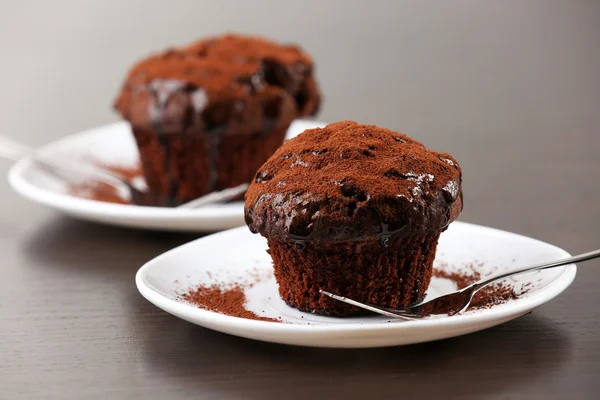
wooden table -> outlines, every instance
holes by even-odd
[[[30,4],[12,2],[0,6],[0,44],[3,54],[0,66],[0,131],[37,146],[71,132],[117,119],[109,107],[128,64],[148,51],[213,32],[236,29],[299,42],[313,53],[326,97],[321,120],[354,119],[402,130],[434,148],[454,154],[465,170],[465,211],[460,219],[533,236],[577,253],[600,247],[600,3],[590,1],[456,2],[430,7],[413,2],[304,1],[297,4],[277,2],[175,2],[166,9],[165,2],[57,2]],[[2,180],[0,188],[0,399],[169,398],[275,398],[355,398],[534,399],[597,398],[600,384],[600,262],[582,264],[575,282],[563,295],[529,315],[487,331],[433,343],[372,350],[331,350],[289,347],[246,340],[209,331],[170,316],[145,301],[135,289],[134,274],[144,262],[196,236],[127,230],[73,220],[22,200]]]

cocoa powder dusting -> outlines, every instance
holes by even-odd
[[[130,204],[130,202],[120,196],[117,189],[112,186],[102,182],[91,180],[80,183],[71,185],[68,193],[76,197],[105,202],[119,204]]]
[[[504,283],[497,283],[484,288],[477,292],[474,296],[468,310],[487,309],[499,304],[518,298],[520,294],[524,294],[528,289],[526,285],[520,293],[516,292],[513,287]],[[468,271],[456,272],[452,272],[441,269],[434,269],[433,276],[449,280],[456,284],[457,289],[461,289],[481,279],[481,274],[475,270],[475,266],[472,264],[467,265]]]
[[[70,194],[77,197],[99,201],[120,204],[132,204],[120,196],[116,188],[103,182],[95,180],[88,180],[80,183],[70,185],[68,189]],[[103,169],[121,176],[131,182],[135,179],[143,177],[141,166],[138,165],[130,167],[119,165],[114,165],[98,162],[93,162],[94,164]]]
[[[103,162],[99,161],[95,161],[94,164],[103,169],[114,173],[121,176],[129,181],[133,181],[134,179],[143,177],[142,167],[139,163],[133,166],[116,165]]]
[[[294,45],[281,45],[260,37],[244,35],[227,34],[221,37],[200,40],[186,47],[185,51],[200,57],[224,60],[229,61],[246,62],[250,61],[259,62],[263,60],[273,60],[283,65],[291,65],[312,66],[312,59],[298,47]]]
[[[256,175],[255,184],[248,192],[248,205],[255,204],[262,193],[297,192],[306,192],[306,182],[311,182],[310,193],[318,197],[365,197],[361,201],[366,202],[368,198],[382,196],[402,196],[409,199],[422,196],[429,191],[436,194],[447,186],[449,182],[455,182],[458,190],[461,172],[458,162],[449,154],[436,152],[428,149],[422,144],[406,135],[372,125],[358,124],[352,121],[341,121],[324,127],[306,130],[299,136],[286,142],[263,166]],[[364,192],[362,196],[356,196],[357,193],[344,193],[350,189],[354,192]],[[417,190],[412,190],[419,185],[424,186]]]
[[[182,299],[204,309],[231,316],[261,321],[276,322],[281,322],[281,320],[260,316],[244,307],[247,300],[244,291],[244,286],[237,284],[226,286],[215,284],[209,286],[201,286],[191,290],[187,293],[181,295]]]
[[[173,48],[153,55],[137,63],[129,72],[121,92],[115,103],[116,107],[126,119],[136,118],[134,110],[139,104],[140,89],[163,82],[179,82],[184,92],[189,92],[191,88],[201,88],[203,96],[223,109],[223,103],[242,99],[268,92],[289,94],[296,104],[299,115],[314,115],[320,106],[320,94],[312,74],[314,61],[297,46],[279,44],[259,37],[231,34],[218,37],[211,37],[181,48]],[[191,100],[180,92],[175,100],[187,105]],[[147,90],[141,97],[150,95]]]
[[[341,121],[321,128],[309,129],[283,144],[257,172],[247,192],[245,207],[245,219],[251,231],[269,238],[285,240],[296,236],[311,241],[326,241],[371,240],[379,238],[382,232],[394,231],[398,235],[407,236],[428,234],[442,230],[459,215],[462,209],[462,172],[458,163],[451,155],[427,149],[424,145],[405,135],[385,128],[348,121]]]

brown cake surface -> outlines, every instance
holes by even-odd
[[[202,131],[208,132],[218,129],[221,135],[234,134],[247,134],[272,129],[279,120],[288,121],[295,116],[291,100],[287,94],[279,88],[264,85],[260,77],[256,76],[256,69],[250,65],[226,63],[218,60],[200,59],[193,57],[188,54],[174,51],[152,58],[137,66],[117,102],[117,107],[122,114],[135,128],[157,130],[164,134],[184,133],[186,129],[192,128]]]
[[[185,48],[169,50],[141,61],[132,68],[115,103],[117,110],[130,122],[138,146],[146,180],[157,205],[176,205],[207,193],[251,181],[255,171],[282,142],[291,121],[299,115],[312,115],[318,110],[319,94],[312,76],[312,60],[296,47],[279,45],[263,39],[238,35],[227,35],[201,41]],[[272,79],[274,71],[287,71],[286,80]]]
[[[320,94],[313,75],[313,62],[311,57],[297,46],[293,45],[281,45],[260,37],[235,35],[230,34],[219,37],[202,40],[188,46],[185,50],[199,57],[221,60],[238,64],[255,65],[259,73],[269,85],[280,87],[284,88],[294,99],[300,116],[315,115],[320,105]]]
[[[318,290],[323,289],[362,301],[392,307],[404,306],[423,297],[430,281],[435,250],[440,233],[456,218],[462,209],[461,170],[455,159],[450,155],[429,150],[408,136],[375,126],[344,121],[321,128],[308,130],[283,145],[259,170],[247,194],[245,216],[251,231],[260,233],[268,239],[281,294],[284,300],[301,310],[336,315],[348,315],[357,310],[318,294]]]
[[[213,117],[211,110],[205,110],[214,104],[223,107],[224,103],[232,102],[232,108],[241,106],[234,103],[247,98],[257,96],[265,99],[282,97],[282,92],[288,93],[296,106],[296,116],[316,115],[320,104],[320,95],[313,74],[313,63],[311,58],[296,46],[278,44],[258,37],[238,35],[225,35],[202,40],[183,48],[168,50],[145,59],[135,65],[128,74],[115,106],[123,116],[135,125],[147,126],[164,118],[168,129],[171,123],[189,123],[189,112],[205,118],[207,125],[211,125]],[[171,97],[175,98],[178,111],[165,109],[165,113],[158,115],[149,111],[171,101]],[[265,119],[273,118],[277,112],[271,109]],[[260,119],[260,115],[254,113],[255,119]],[[187,100],[185,94],[194,95]],[[225,114],[216,119],[225,119]]]

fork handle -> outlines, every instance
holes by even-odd
[[[566,265],[593,259],[600,257],[600,250],[593,251],[574,256],[560,260],[549,262],[539,264],[520,268],[506,272],[493,275],[482,279],[462,290],[472,289],[477,291],[486,286],[497,281],[511,276],[533,271],[547,269]]]
[[[33,158],[36,162],[50,165],[54,168],[58,168],[75,172],[82,172],[88,174],[92,174],[104,179],[112,181],[117,180],[125,182],[127,179],[118,173],[113,171],[108,171],[103,168],[87,163],[74,163],[67,159],[48,158],[40,154],[34,149],[16,141],[9,137],[0,134],[0,157],[14,161],[18,161],[23,158],[29,157]]]
[[[13,161],[17,161],[21,159],[21,158],[33,156],[35,155],[35,150],[22,144],[15,141],[14,140],[0,134],[0,157]]]
[[[131,198],[131,188],[126,178],[115,172],[106,170],[91,164],[85,163],[74,163],[67,159],[48,158],[41,155],[34,149],[20,143],[4,135],[0,135],[0,157],[13,161],[18,161],[21,159],[29,157],[35,162],[51,173],[68,182],[78,182],[74,175],[83,174],[89,176],[93,176],[97,179],[113,187],[119,191],[120,195],[127,199]]]

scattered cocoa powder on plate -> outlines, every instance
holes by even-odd
[[[484,288],[477,292],[474,296],[468,310],[487,309],[499,304],[505,303],[509,300],[516,299],[527,291],[527,286],[522,289],[521,293],[517,293],[513,287],[505,283],[497,283]],[[434,277],[447,279],[455,283],[459,290],[481,279],[481,274],[475,269],[475,265],[470,264],[466,266],[467,271],[446,271],[447,265],[442,265],[442,269],[434,269]],[[479,263],[477,266],[481,267],[483,263]]]
[[[235,317],[243,318],[262,321],[277,322],[282,322],[277,319],[260,316],[244,307],[247,300],[243,289],[248,286],[237,283],[226,286],[218,284],[214,284],[209,286],[201,286],[181,295],[182,299],[204,309]]]
[[[103,169],[121,176],[130,181],[143,176],[143,171],[141,165],[138,163],[132,166],[128,166],[122,165],[112,164],[99,161],[92,161],[93,164]]]
[[[127,200],[123,199],[119,194],[116,188],[103,182],[95,180],[86,180],[85,182],[69,185],[69,193],[74,196],[99,201],[120,204],[132,204]],[[130,182],[139,177],[143,177],[142,169],[140,165],[132,166],[113,165],[99,162],[92,163],[103,169],[117,174],[123,177]]]
[[[69,194],[77,197],[99,201],[120,204],[130,204],[130,202],[120,196],[118,191],[115,187],[99,181],[93,180],[90,180],[79,183],[70,185],[69,190]]]
[[[180,298],[200,308],[230,316],[255,320],[282,323],[281,319],[272,318],[261,316],[246,308],[247,299],[244,291],[264,278],[257,272],[252,272],[250,281],[225,284],[219,283],[191,288],[185,293],[180,295]],[[512,299],[517,298],[528,290],[528,285],[523,286],[521,292],[517,293],[513,287],[505,283],[493,284],[481,290],[475,295],[468,310],[487,309]],[[466,270],[458,271],[449,271],[446,263],[434,270],[434,276],[452,281],[459,289],[463,288],[475,282],[481,278],[481,274],[477,270],[474,264],[467,265]]]

